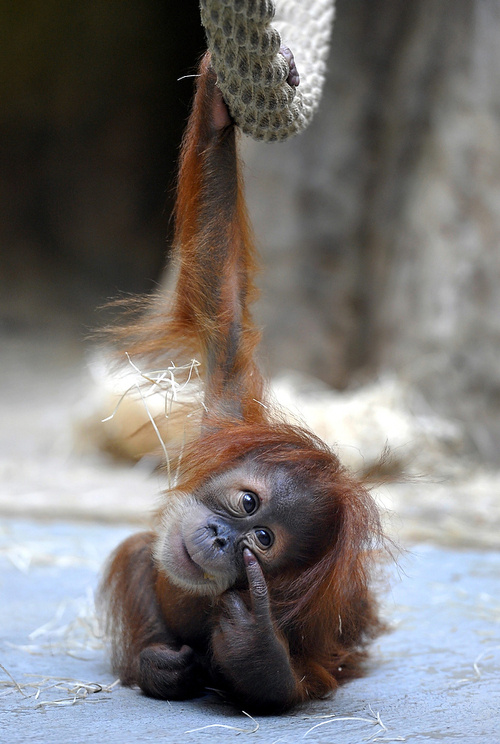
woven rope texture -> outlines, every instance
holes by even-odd
[[[245,133],[258,140],[273,141],[284,140],[304,130],[311,121],[320,101],[325,75],[334,11],[334,0],[277,0],[273,3],[269,0],[200,0],[200,12],[219,85],[232,115],[238,125]],[[300,86],[290,86],[287,81],[289,70],[287,61],[279,52],[281,44],[288,46],[293,53],[300,77]]]

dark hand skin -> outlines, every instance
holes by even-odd
[[[300,698],[296,676],[292,668],[286,642],[277,633],[272,620],[268,589],[261,567],[253,553],[247,547],[242,554],[248,582],[251,607],[247,607],[241,593],[235,590],[229,590],[223,594],[219,601],[222,613],[212,634],[212,656],[216,674],[213,684],[220,683],[234,701],[249,710],[256,710],[260,713],[280,712],[293,706]],[[193,649],[185,644],[178,650],[169,646],[169,639],[165,643],[152,644],[140,652],[139,659],[138,682],[142,690],[152,697],[168,699],[186,699],[201,694],[205,685],[210,683],[206,667]]]
[[[279,52],[286,60],[288,64],[289,68],[289,74],[287,78],[287,82],[290,86],[297,87],[300,83],[300,78],[293,54],[289,47],[282,45],[280,48]]]
[[[227,689],[231,690],[236,700],[251,709],[255,707],[261,712],[270,712],[288,708],[299,700],[297,680],[291,665],[287,644],[278,634],[273,624],[267,585],[261,568],[256,558],[250,550],[245,548],[243,555],[250,593],[251,609],[247,607],[240,593],[230,590],[222,596],[223,613],[212,636],[212,647],[215,664],[228,684]]]
[[[139,675],[140,685],[144,692],[153,697],[172,699],[185,699],[201,693],[204,685],[199,662],[193,650],[185,644],[178,650],[171,649],[167,645],[159,644],[145,648],[140,654],[139,661]]]

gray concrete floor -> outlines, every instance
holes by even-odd
[[[102,563],[113,547],[154,507],[161,485],[144,467],[113,463],[98,453],[80,453],[72,428],[76,411],[88,408],[89,378],[82,355],[82,345],[71,336],[58,336],[45,326],[40,332],[0,338],[0,743],[157,742],[233,741],[237,735],[259,743],[308,741],[358,744],[363,741],[460,742],[500,743],[500,515],[499,474],[484,474],[475,486],[468,481],[417,485],[407,482],[392,501],[391,533],[405,545],[422,538],[452,547],[416,546],[402,556],[397,570],[394,566],[384,608],[393,630],[375,643],[367,676],[345,685],[333,698],[307,705],[285,716],[250,720],[212,694],[192,702],[170,703],[148,699],[138,691],[114,686],[102,642],[96,635],[93,595]]]
[[[411,548],[391,570],[390,588],[385,599],[385,612],[393,629],[375,643],[367,675],[344,686],[334,697],[304,706],[284,716],[250,719],[212,694],[194,701],[173,703],[148,699],[137,690],[109,686],[114,682],[101,641],[93,635],[95,624],[91,601],[103,559],[132,528],[89,523],[29,521],[13,518],[0,523],[0,741],[9,744],[33,742],[149,742],[232,741],[245,730],[249,741],[266,743],[300,741],[350,743],[369,741],[441,742],[445,741],[500,743],[500,553],[452,550],[424,545]]]

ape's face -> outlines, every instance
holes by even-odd
[[[247,546],[257,558],[265,574],[271,574],[284,567],[303,560],[304,544],[310,542],[314,532],[312,521],[312,500],[303,485],[294,483],[284,468],[266,469],[249,460],[210,479],[192,494],[177,500],[174,496],[165,509],[163,522],[156,548],[156,558],[161,568],[175,584],[196,594],[217,595],[233,586],[244,583],[243,549]]]

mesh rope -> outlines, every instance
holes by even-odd
[[[214,67],[223,96],[236,123],[245,133],[258,140],[273,141],[284,140],[304,130],[311,121],[321,98],[334,13],[334,0],[288,0],[228,0],[200,0],[200,10]],[[300,84],[297,88],[287,83],[289,71],[288,63],[278,50],[283,43],[292,50],[300,77]]]

